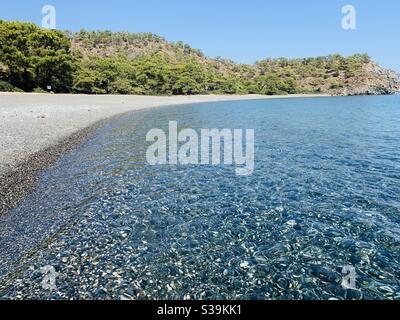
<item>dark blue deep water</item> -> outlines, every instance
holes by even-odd
[[[80,148],[66,155],[52,168],[41,175],[38,188],[17,208],[0,217],[0,298],[174,299],[400,299],[400,96],[387,97],[314,98],[212,103],[155,109],[130,114],[108,123]],[[245,177],[236,176],[232,166],[151,166],[146,163],[146,133],[153,128],[167,129],[169,120],[176,120],[181,128],[232,128],[255,129],[255,170],[253,175]],[[45,290],[42,286],[43,275],[40,268],[52,265],[58,273],[55,290]],[[344,268],[354,268],[355,285],[350,288],[342,286]]]

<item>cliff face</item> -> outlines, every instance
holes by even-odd
[[[363,54],[358,54],[348,57],[337,55],[322,57],[292,60],[267,60],[257,64],[258,68],[258,72],[265,73],[272,72],[278,74],[282,79],[290,75],[295,79],[299,89],[308,92],[318,92],[326,94],[347,96],[352,95],[381,95],[392,94],[400,92],[400,80],[399,76],[396,72],[381,67],[367,55]]]
[[[379,95],[394,94],[400,92],[400,81],[399,74],[393,71],[381,67],[376,63],[371,61],[363,66],[362,70],[363,70],[362,74],[356,77],[349,79],[349,81],[345,82],[345,87],[340,89],[332,90],[327,90],[327,92],[336,95]]]

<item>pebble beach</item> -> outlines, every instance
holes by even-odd
[[[8,210],[18,204],[34,186],[38,173],[52,164],[64,153],[77,147],[91,135],[106,120],[125,113],[163,106],[222,101],[282,98],[311,97],[315,95],[297,95],[268,97],[257,95],[234,96],[224,95],[182,96],[166,97],[148,96],[86,95],[68,95],[0,93],[0,152],[0,193],[1,197],[0,206],[0,214]]]

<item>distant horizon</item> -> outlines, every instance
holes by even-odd
[[[298,59],[339,54],[345,56],[365,53],[383,67],[400,73],[400,60],[398,56],[400,45],[395,39],[400,28],[400,3],[396,0],[384,0],[376,3],[359,0],[348,1],[334,0],[324,4],[317,0],[306,0],[300,3],[289,0],[276,1],[254,0],[232,3],[228,0],[222,0],[217,3],[207,0],[189,3],[179,0],[163,1],[159,0],[135,1],[120,0],[99,3],[93,0],[83,2],[75,0],[67,1],[53,0],[46,3],[38,0],[28,2],[16,0],[11,3],[2,4],[1,20],[31,22],[40,26],[43,15],[41,9],[47,3],[53,5],[57,10],[57,30],[77,32],[81,30],[141,33],[148,32],[161,36],[169,42],[181,41],[203,52],[207,57],[214,58],[220,57],[242,64],[253,64],[260,60],[281,58]],[[355,30],[344,30],[341,25],[343,17],[341,10],[348,3],[357,9],[357,26]]]

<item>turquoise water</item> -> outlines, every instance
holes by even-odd
[[[126,115],[99,129],[94,137],[79,149],[66,155],[52,168],[41,175],[38,188],[18,207],[0,218],[0,296],[7,298],[83,298],[96,299],[129,297],[142,299],[400,299],[400,96],[387,97],[353,97],[225,102],[160,108]],[[245,177],[235,176],[234,166],[149,166],[146,162],[146,133],[153,128],[167,129],[170,120],[178,121],[180,128],[229,128],[255,129],[255,170],[253,175]],[[48,265],[56,267],[57,275],[56,288],[51,291],[43,289],[41,268]],[[354,268],[356,275],[355,287],[348,289],[342,286],[344,266]]]

